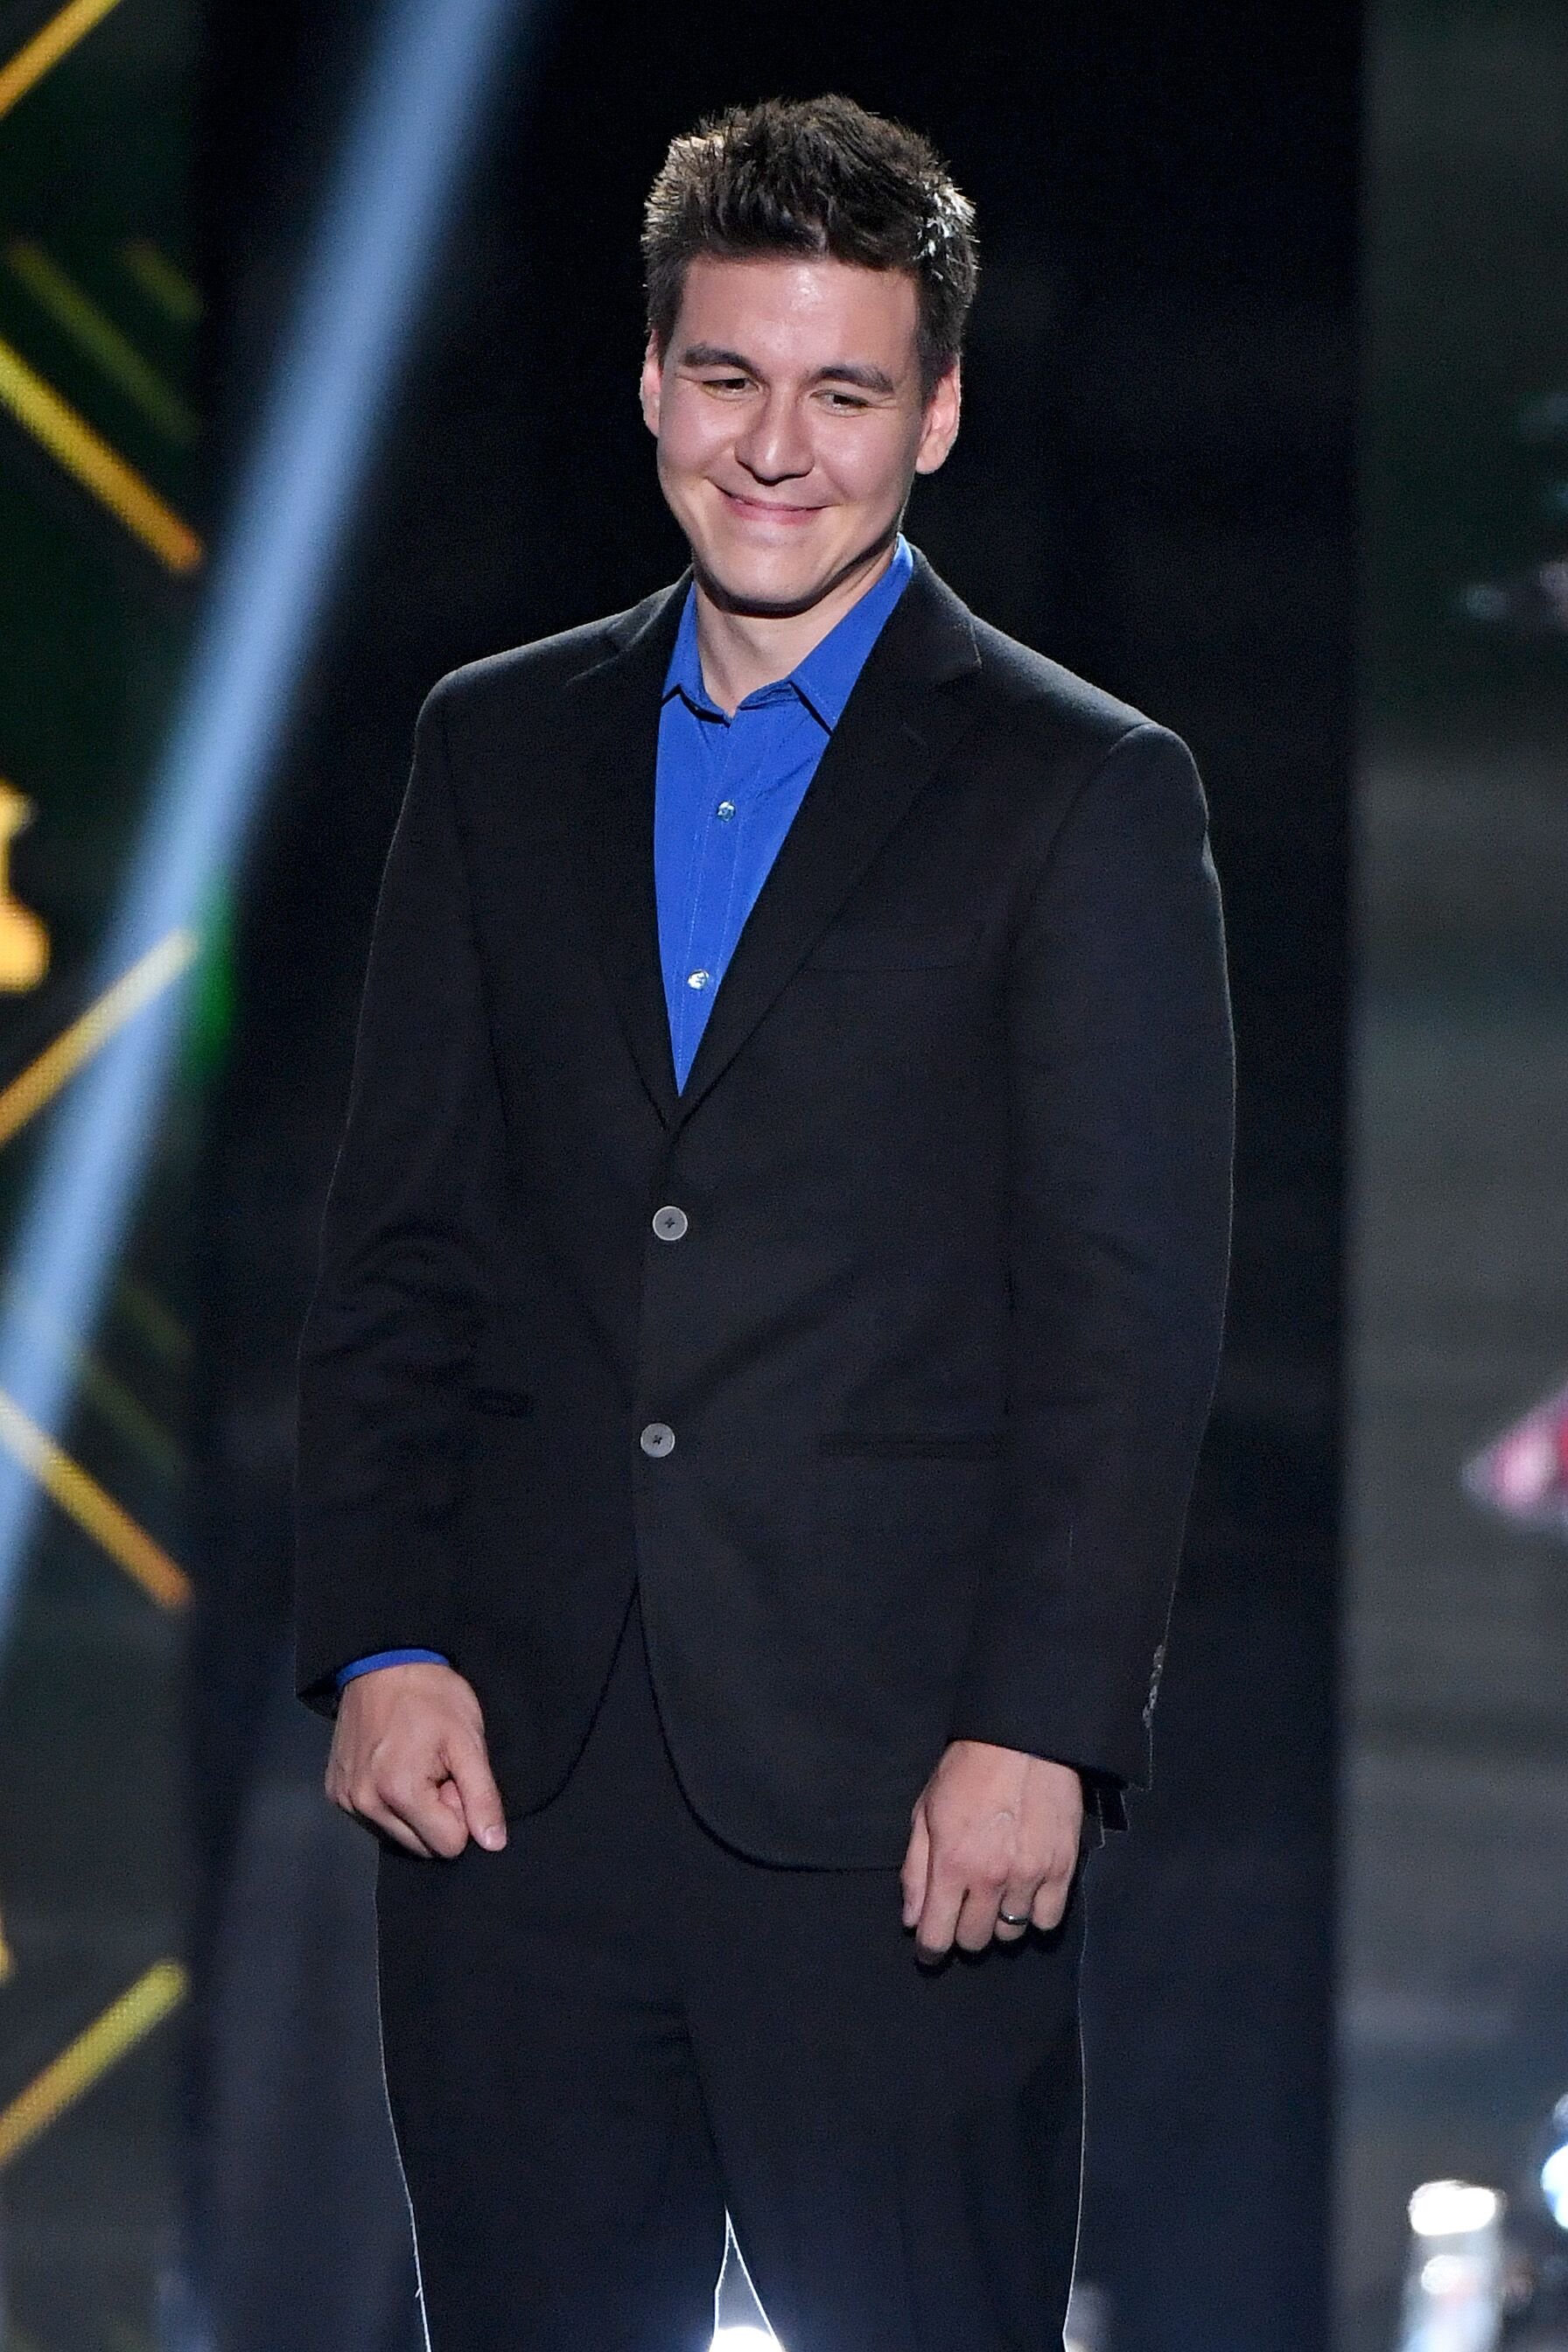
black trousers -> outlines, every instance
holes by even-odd
[[[658,1717],[635,1599],[588,1741],[563,1791],[538,1813],[511,1822],[507,1850],[436,1864],[384,1847],[376,1895],[383,2049],[389,2103],[409,2194],[431,2352],[708,2352],[728,2209],[751,2277],[785,2352],[1060,2352],[1077,2231],[1082,2118],[1078,1981],[1083,1925],[1082,1862],[1061,1927],[924,1969],[900,1920],[897,1872],[783,1869],[742,1856],[706,1830],[683,1797]]]

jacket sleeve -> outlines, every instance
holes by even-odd
[[[1079,791],[1058,830],[1016,936],[1009,988],[1009,1441],[996,1530],[952,1719],[952,1732],[1068,1761],[1114,1782],[1147,1786],[1153,1704],[1196,1459],[1216,1379],[1228,1262],[1233,1118],[1233,1058],[1220,903],[1201,784],[1187,748],[1169,731],[1142,722],[1118,740]]]
[[[418,716],[412,770],[383,876],[360,1013],[347,1118],[324,1208],[317,1277],[300,1343],[296,1475],[296,1669],[300,1695],[324,1714],[336,1708],[338,1670],[381,1651],[416,1647],[452,1654],[453,1528],[462,1462],[468,1366],[485,1313],[502,1199],[504,1131],[465,871],[449,783],[444,684],[434,689]]]

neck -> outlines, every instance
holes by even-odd
[[[696,631],[704,686],[717,706],[730,715],[748,695],[789,675],[889,569],[897,540],[890,540],[833,584],[821,599],[803,612],[780,615],[748,612],[726,604],[704,581],[700,571],[696,576]]]

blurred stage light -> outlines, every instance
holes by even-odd
[[[186,1974],[181,1964],[164,1959],[150,1968],[0,2112],[0,2170],[4,2168],[150,2033],[185,1998]]]
[[[1568,1537],[1568,1386],[1559,1386],[1463,1465],[1461,1475],[1466,1489],[1476,1501],[1510,1517],[1521,1526]]]
[[[119,0],[68,0],[0,69],[0,117],[10,111],[47,72],[119,5]]]
[[[1559,2102],[1552,2114],[1551,2126],[1557,2143],[1542,2166],[1540,2179],[1542,2196],[1552,2219],[1560,2229],[1568,2231],[1568,2096]]]
[[[1501,2327],[1504,2262],[1501,2229],[1504,2201],[1499,2193],[1481,2185],[1451,2179],[1426,2183],[1414,2192],[1408,2206],[1412,2239],[1406,2267],[1399,2342],[1400,2352],[1492,2352]]]
[[[368,65],[304,268],[297,309],[213,572],[184,689],[98,980],[105,990],[162,942],[198,928],[242,852],[439,243],[506,42],[529,31],[540,9],[524,0],[388,0],[376,17]],[[11,1283],[78,1346],[88,1341],[146,1162],[179,1027],[184,987],[172,981],[79,1074],[57,1109],[12,1250]],[[30,1325],[13,1310],[0,1326],[0,1391],[41,1430],[54,1436],[70,1399],[69,1352],[41,1348]],[[16,1459],[0,1455],[0,1641],[4,1640],[40,1495],[36,1480]]]
[[[197,570],[205,554],[200,539],[142,476],[16,352],[0,340],[0,402],[81,487],[91,494],[174,575],[185,575]]]
[[[1104,2341],[1104,2303],[1096,2289],[1075,2288],[1068,2317],[1064,2352],[1100,2352]],[[712,2339],[711,2352],[784,2352],[775,2336],[764,2327],[743,2325],[719,2326]]]
[[[1466,2235],[1485,2230],[1499,2220],[1502,2204],[1498,2193],[1487,2188],[1453,2179],[1423,2184],[1413,2195],[1408,2204],[1411,2231],[1423,2239]]]

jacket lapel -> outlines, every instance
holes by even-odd
[[[679,1100],[680,1117],[689,1118],[815,944],[965,724],[973,705],[954,684],[980,667],[973,624],[965,608],[918,554],[915,572],[874,646],[740,936],[718,990]]]
[[[644,1085],[667,1127],[683,1123],[746,1041],[956,739],[970,715],[970,698],[954,687],[980,668],[973,621],[965,607],[916,550],[914,573],[876,642],[746,922],[717,992],[684,1089],[677,1095],[659,955],[653,853],[653,820],[660,695],[689,574],[627,616],[616,652],[573,682],[584,722],[577,734],[584,764],[575,828],[605,973]]]
[[[664,1125],[672,1126],[679,1114],[672,1051],[660,963],[654,863],[654,801],[661,694],[690,572],[626,615],[610,656],[577,676],[567,688],[568,763],[576,779],[569,798],[569,818],[586,903],[607,985],[639,1076]]]

